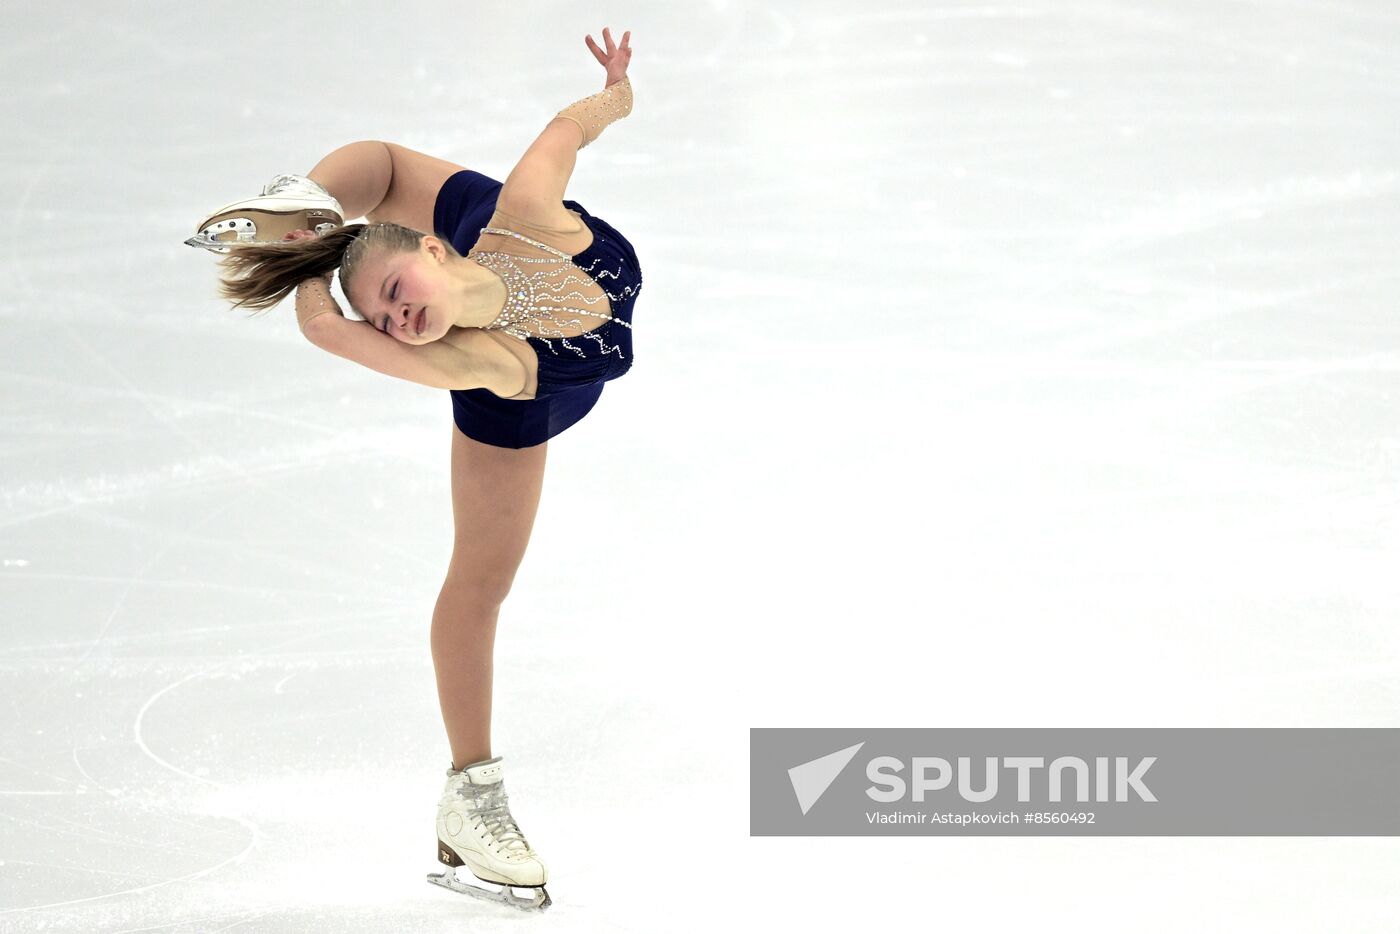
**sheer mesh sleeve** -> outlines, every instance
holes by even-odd
[[[583,140],[578,149],[583,148],[596,139],[608,125],[629,115],[632,109],[633,97],[630,78],[625,77],[598,93],[574,103],[557,114],[578,124],[583,132]]]

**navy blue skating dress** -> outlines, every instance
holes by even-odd
[[[602,288],[610,306],[612,319],[586,333],[566,338],[524,337],[538,359],[538,383],[534,399],[505,399],[484,388],[450,391],[455,424],[469,439],[506,448],[528,448],[551,439],[582,419],[596,405],[606,383],[626,373],[632,364],[631,318],[642,277],[634,247],[613,227],[570,199],[562,202],[593,232],[593,242],[582,254],[559,253]],[[470,169],[449,176],[437,196],[434,213],[434,231],[465,257],[475,247],[495,212],[502,183]]]

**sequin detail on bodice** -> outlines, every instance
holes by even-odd
[[[610,299],[607,291],[591,298],[577,288],[578,284],[598,285],[573,263],[570,254],[511,230],[486,226],[480,232],[513,238],[547,254],[543,257],[524,256],[497,250],[472,250],[468,256],[500,276],[506,285],[507,298],[503,309],[486,329],[502,331],[520,340],[539,339],[557,356],[552,338],[582,358],[588,355],[570,340],[590,340],[597,343],[602,353],[622,355],[621,348],[606,342],[602,333],[611,322],[631,328],[630,322],[578,305],[595,306]],[[595,319],[585,324],[584,317]]]

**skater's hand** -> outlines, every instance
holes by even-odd
[[[614,44],[609,28],[605,27],[602,34],[606,45],[606,51],[599,48],[590,35],[586,36],[587,45],[597,59],[607,70],[605,82],[605,88],[623,79],[633,51],[629,46],[630,31],[625,32],[620,46]]]
[[[314,231],[308,230],[295,230],[284,235],[283,240],[291,241],[305,239],[314,239],[318,236]],[[334,271],[332,270],[311,278],[319,279],[324,282],[329,287],[333,281]]]

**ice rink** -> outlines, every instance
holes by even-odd
[[[1387,837],[1071,837],[750,838],[750,727],[1396,727],[1400,694],[1400,333],[1395,296],[1400,228],[1400,10],[1379,0],[1022,0],[1014,3],[336,4],[23,4],[0,13],[2,408],[0,412],[0,931],[148,932],[465,931],[651,932],[920,930],[1394,932],[1400,912],[1400,842]],[[568,195],[630,237],[646,273],[634,320],[637,363],[585,420],[550,442],[543,501],[496,638],[493,753],[505,757],[513,814],[549,866],[552,909],[537,919],[431,887],[436,803],[448,764],[427,630],[452,547],[447,392],[391,379],[319,350],[299,335],[290,303],[256,318],[217,298],[215,256],[182,244],[205,214],[354,140],[387,139],[501,178],[557,110],[603,86],[583,36],[632,31],[635,110],[580,154]]]

